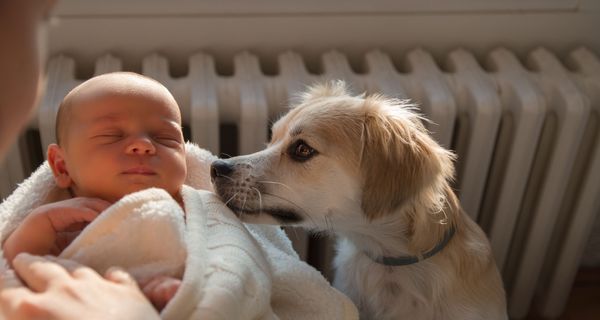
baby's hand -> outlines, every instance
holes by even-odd
[[[181,284],[181,280],[172,277],[164,276],[159,276],[154,278],[145,284],[142,289],[143,292],[146,296],[152,303],[158,311],[161,311],[166,305],[174,296]]]
[[[110,206],[109,202],[100,199],[92,198],[79,197],[43,205],[33,210],[9,236],[3,244],[4,256],[10,265],[13,259],[18,253],[25,252],[36,255],[44,255],[51,254],[58,255],[74,238],[67,235],[79,232],[90,222],[96,218],[98,214]]]

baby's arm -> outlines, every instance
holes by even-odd
[[[64,243],[61,245],[61,235],[67,232],[81,231],[89,222],[94,220],[98,214],[108,207],[111,204],[101,199],[78,197],[49,204],[43,205],[33,210],[13,232],[9,236],[2,245],[4,256],[10,265],[17,254],[23,252],[38,255],[52,254],[57,255],[64,249]]]
[[[159,276],[154,278],[148,282],[143,286],[142,290],[145,295],[152,303],[158,311],[161,311],[166,305],[174,296],[181,284],[181,280],[179,279],[167,276]]]

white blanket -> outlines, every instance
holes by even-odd
[[[165,190],[149,189],[128,195],[107,209],[93,222],[62,252],[60,256],[81,262],[102,273],[110,266],[118,265],[126,269],[141,281],[156,275],[169,275],[182,278],[183,282],[176,294],[161,313],[163,319],[358,319],[356,309],[350,300],[329,285],[319,272],[300,260],[282,230],[275,226],[243,225],[228,208],[211,191],[208,167],[214,156],[192,144],[186,144],[188,176],[182,191],[185,213]],[[0,238],[3,242],[32,209],[42,204],[68,198],[65,192],[55,187],[49,166],[45,162],[32,176],[19,186],[15,192],[0,205]],[[2,254],[2,268],[7,268]]]

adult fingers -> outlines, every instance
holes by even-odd
[[[30,289],[37,292],[44,292],[53,281],[60,281],[70,276],[65,268],[44,257],[35,256],[25,253],[21,253],[14,258],[13,263],[14,270]]]
[[[43,314],[36,309],[34,300],[36,299],[36,294],[30,291],[28,288],[22,286],[18,288],[6,288],[0,291],[0,319],[27,319],[42,318]]]
[[[117,267],[110,267],[106,272],[104,276],[107,280],[117,283],[137,287],[137,283],[136,282],[130,274],[121,268]]]
[[[44,258],[48,261],[60,266],[61,267],[67,272],[70,274],[72,274],[81,269],[89,268],[80,264],[79,263],[72,260],[64,259],[52,256],[44,256]],[[90,269],[91,272],[95,273],[96,272]]]
[[[77,279],[81,279],[85,278],[89,279],[92,278],[96,278],[98,279],[102,277],[94,270],[75,261],[66,259],[59,258],[52,256],[47,256],[43,257],[49,261],[61,266],[69,273],[72,278]]]

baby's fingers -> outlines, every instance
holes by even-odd
[[[144,294],[148,297],[152,295],[152,294],[155,290],[166,278],[167,277],[160,276],[155,278],[154,278],[147,282],[142,284],[142,290]]]
[[[67,231],[63,232],[56,233],[56,237],[55,244],[58,250],[58,251],[57,255],[64,250],[67,246],[71,244],[76,237],[82,232],[80,231]],[[83,229],[83,227],[80,227],[79,230]]]
[[[174,297],[177,291],[181,285],[181,280],[172,278],[171,278],[159,284],[157,288],[155,288],[155,292],[156,291],[161,295],[164,300],[169,301]]]
[[[86,225],[92,221],[103,211],[108,208],[111,204],[104,200],[96,198],[80,197],[79,197],[68,200],[70,204],[63,207],[59,210],[53,210],[48,216],[52,224],[56,231],[81,231]]]
[[[53,211],[49,214],[47,216],[55,232],[73,231],[73,226],[76,225],[85,226],[81,223],[88,223],[94,220],[100,213],[96,211],[88,208],[66,208],[63,210],[57,210]]]
[[[98,198],[80,197],[76,197],[78,198],[73,198],[72,201],[77,202],[77,206],[80,207],[84,207],[88,208],[97,212],[101,212],[108,208],[111,204],[110,202]]]
[[[143,286],[143,292],[146,296],[153,304],[158,311],[162,310],[166,305],[174,296],[178,289],[181,284],[181,280],[169,277],[162,276],[153,279],[149,282]]]

